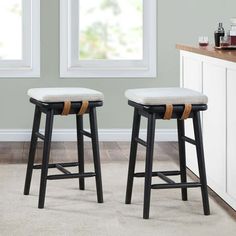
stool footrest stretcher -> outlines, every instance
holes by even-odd
[[[52,180],[65,179],[78,178],[82,178],[95,177],[96,175],[97,174],[93,172],[90,172],[86,173],[75,173],[65,174],[49,175],[47,177],[48,180]]]
[[[152,177],[160,177],[160,174],[167,176],[174,176],[179,175],[182,173],[179,171],[160,171],[156,172],[152,172]],[[145,173],[143,172],[137,172],[139,173],[135,173],[134,176],[135,177],[139,178],[144,177],[145,177]]]
[[[42,134],[38,132],[36,132],[35,135],[42,140],[45,140],[45,136]]]
[[[91,133],[88,132],[84,130],[81,130],[80,132],[81,134],[90,138],[92,138],[92,137]]]
[[[174,181],[169,178],[165,175],[161,173],[158,173],[158,177],[162,179],[164,181],[170,184],[176,183]]]
[[[196,145],[196,141],[188,137],[184,136],[182,136],[181,139],[184,140],[184,141],[189,143],[193,145]]]
[[[140,144],[146,147],[147,147],[147,142],[146,142],[143,140],[139,138],[135,138],[135,141]]]
[[[164,181],[169,184],[176,184],[175,181],[174,181],[168,177],[167,176],[179,175],[182,173],[179,171],[166,171],[160,172],[161,171],[157,172],[152,172],[152,177],[158,177]],[[134,177],[145,177],[145,173],[136,173],[135,172]]]
[[[154,189],[162,189],[177,188],[190,188],[201,187],[201,183],[197,182],[193,182],[191,183],[176,183],[160,184],[155,184],[151,185],[151,188]]]
[[[65,174],[71,174],[71,172],[66,169],[61,165],[60,164],[56,164],[56,168],[60,171]]]
[[[79,166],[79,162],[71,162],[69,163],[58,163],[48,164],[48,168],[57,168],[57,165],[59,165],[63,167],[74,167]],[[34,164],[33,169],[41,169],[42,167],[42,165],[35,165]]]

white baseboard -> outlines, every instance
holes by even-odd
[[[25,129],[0,129],[0,141],[3,142],[11,142],[30,141],[31,135],[31,130]],[[100,129],[99,132],[99,141],[130,141],[131,137],[131,129]],[[53,135],[52,140],[56,142],[63,141],[76,141],[76,130],[74,129],[54,129],[53,131]],[[156,141],[164,142],[165,141],[177,141],[177,131],[174,129],[157,129],[156,134]],[[142,129],[140,131],[140,138],[146,140],[146,130]],[[86,137],[85,140],[89,140]]]

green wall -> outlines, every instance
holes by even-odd
[[[59,73],[59,0],[41,0],[41,78],[30,78],[26,79],[14,78],[0,78],[0,102],[1,106],[0,125],[0,129],[28,129],[32,127],[33,107],[28,101],[26,93],[29,88],[36,87],[49,87],[78,86],[92,88],[102,91],[105,95],[105,103],[103,108],[99,109],[99,128],[131,128],[132,109],[127,106],[127,102],[124,96],[124,91],[129,88],[148,87],[175,86],[179,86],[179,54],[175,47],[175,43],[180,43],[195,44],[199,35],[208,35],[211,40],[218,21],[223,21],[229,28],[229,18],[236,15],[235,11],[236,7],[236,0],[230,0],[225,1],[221,0],[158,0],[158,14],[157,18],[158,44],[157,50],[158,60],[158,75],[156,79],[71,79],[60,79]],[[73,117],[66,119],[59,117],[54,125],[58,128],[70,128],[74,127],[74,122]],[[160,122],[158,126],[161,128],[171,128],[175,127],[173,123],[169,122]]]

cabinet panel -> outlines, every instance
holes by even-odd
[[[202,61],[197,58],[189,56],[183,56],[183,66],[182,64],[183,72],[182,70],[183,76],[183,87],[196,90],[197,91],[202,92]]]
[[[226,128],[226,68],[217,64],[213,64],[209,62],[203,62],[203,92],[207,95],[209,100],[208,105],[208,110],[203,113],[203,138],[205,150],[206,170],[207,172],[208,184],[213,190],[222,192],[226,190]]]
[[[197,91],[202,92],[202,62],[197,58],[189,56],[183,56],[182,61],[183,65],[182,66],[182,75],[183,87],[186,88],[192,89]],[[192,171],[197,175],[199,175],[198,170],[197,160],[196,153],[196,147],[188,143],[186,143],[186,161],[188,168]],[[187,136],[194,139],[193,126],[192,119],[189,119],[185,121],[185,128],[186,136]]]
[[[236,70],[228,70],[227,75],[227,192],[230,196],[236,200],[236,112],[235,108],[236,94]]]
[[[181,86],[199,91],[204,93],[209,97],[208,110],[209,111],[203,112],[203,136],[208,184],[211,188],[231,206],[236,210],[236,111],[235,107],[236,95],[236,63],[231,62],[184,51],[181,51]],[[187,165],[195,174],[198,173],[197,166],[195,148],[187,143]],[[186,135],[193,138],[192,121],[186,121]]]

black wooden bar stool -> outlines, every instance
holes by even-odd
[[[125,95],[129,99],[128,104],[134,108],[133,127],[130,154],[128,176],[126,195],[126,204],[130,204],[132,195],[133,181],[134,177],[145,177],[144,197],[143,218],[148,220],[149,216],[150,202],[151,189],[181,188],[183,201],[187,201],[187,188],[201,187],[204,213],[206,215],[210,214],[205,167],[203,146],[200,117],[200,111],[206,111],[208,98],[202,94],[192,90],[181,88],[151,88],[149,89],[139,89],[127,90]],[[166,119],[164,120],[177,119],[179,151],[180,170],[168,171],[152,171],[153,161],[153,155],[155,135],[155,124],[156,119]],[[186,170],[185,141],[196,146],[200,180],[199,182],[187,182]],[[146,161],[145,172],[141,173],[135,173],[135,168],[137,149],[138,143],[146,147]],[[194,130],[195,140],[185,137],[184,120],[192,117]],[[146,141],[139,139],[139,133],[141,116],[148,118],[147,137]],[[167,183],[161,184],[152,184],[152,177],[159,177]],[[175,176],[180,174],[180,183],[176,183],[167,176]]]
[[[103,203],[103,195],[101,173],[99,148],[98,137],[98,133],[96,111],[96,107],[99,107],[103,105],[103,94],[94,90],[83,88],[37,88],[28,90],[28,94],[30,98],[30,102],[35,105],[35,110],[32,134],[27,168],[24,191],[24,195],[29,195],[31,181],[33,169],[41,169],[41,178],[39,196],[38,208],[44,208],[45,197],[47,180],[53,180],[75,178],[79,178],[79,184],[80,190],[84,190],[85,188],[84,178],[91,177],[95,177],[96,179],[97,197],[98,203]],[[78,162],[68,163],[57,163],[49,164],[50,150],[54,115],[61,115],[66,116],[71,114],[76,115],[77,136],[78,158]],[[94,166],[95,172],[84,172],[84,136],[91,138],[92,143]],[[34,162],[38,137],[44,141],[42,165],[35,165]],[[89,114],[91,133],[88,132],[83,129],[83,116],[85,113]],[[40,122],[42,113],[46,114],[45,134],[44,135],[39,132]],[[48,175],[48,168],[56,168],[63,174]],[[79,173],[72,173],[64,167],[74,167],[78,165]]]

